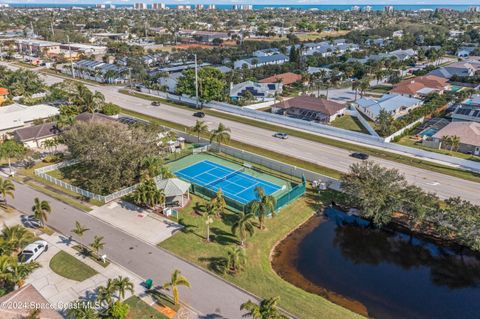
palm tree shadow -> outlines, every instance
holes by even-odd
[[[201,262],[206,262],[208,263],[207,268],[211,271],[215,273],[220,275],[225,274],[225,273],[227,266],[227,258],[223,257],[201,257],[197,259]]]
[[[221,218],[223,223],[228,226],[230,227],[235,223],[236,219],[236,214],[234,213],[223,213]]]
[[[199,228],[198,227],[198,226],[191,224],[187,224],[183,218],[180,218],[178,222],[179,224],[183,226],[183,228],[181,228],[178,230],[176,230],[186,234],[193,234],[197,236],[197,237],[204,238],[201,234],[199,234],[194,230]]]
[[[173,301],[171,297],[168,295],[162,292],[163,287],[154,287],[151,289],[146,291],[147,294],[158,304],[171,307],[173,305]]]
[[[235,236],[234,236],[230,233],[225,231],[222,229],[215,227],[210,228],[212,236],[211,234],[211,236],[216,243],[223,245],[237,244],[237,240]]]

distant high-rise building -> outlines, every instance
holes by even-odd
[[[351,10],[351,11],[355,12],[359,12],[360,11],[360,7],[356,5],[352,7]]]
[[[216,5],[214,4],[209,4],[207,8],[209,10],[215,10],[216,9]]]
[[[195,7],[196,10],[203,10],[204,9],[204,5],[202,4],[196,4]]]
[[[469,7],[468,10],[470,12],[480,12],[480,7],[476,6],[471,6],[473,7]]]
[[[392,6],[385,6],[384,9],[385,12],[392,12],[394,11],[394,7]]]
[[[249,4],[241,4],[237,5],[233,5],[233,10],[253,10],[253,5]]]
[[[372,7],[367,5],[367,6],[364,7],[364,12],[371,12],[372,11]]]
[[[105,9],[106,7],[106,5],[104,4],[96,4],[96,8],[99,9]]]
[[[155,10],[165,10],[166,8],[166,4],[164,3],[153,3],[152,5],[152,9]]]
[[[145,3],[135,3],[134,5],[134,9],[139,10],[146,10],[147,8],[147,4]]]
[[[177,8],[179,10],[191,10],[191,6],[189,5],[178,5]]]

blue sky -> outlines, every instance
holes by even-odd
[[[313,5],[317,4],[334,5],[340,5],[344,4],[351,5],[362,5],[366,4],[377,5],[383,5],[387,4],[392,5],[408,4],[412,5],[429,5],[433,4],[448,5],[480,5],[480,1],[472,0],[339,0],[335,1],[327,0],[2,0],[0,2],[11,3],[83,3],[87,4],[100,3],[125,3],[144,2],[148,3],[161,2],[169,4],[187,3],[189,4],[204,3],[228,4],[232,3],[265,4],[277,4],[281,5],[286,4],[298,4]]]

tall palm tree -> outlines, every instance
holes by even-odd
[[[95,253],[98,258],[99,255],[99,251],[103,249],[105,246],[105,242],[103,241],[104,237],[95,235],[94,238],[93,242],[90,245],[90,246]]]
[[[119,276],[119,277],[114,279],[113,281],[113,285],[118,293],[119,299],[122,300],[124,299],[127,291],[131,293],[132,294],[134,294],[134,286],[131,280],[127,277],[126,277]]]
[[[259,220],[260,229],[264,229],[264,220],[266,216],[273,215],[275,212],[276,200],[274,196],[270,195],[266,195],[266,194],[262,186],[257,186],[255,189],[255,193],[257,198],[250,203],[250,211],[254,214],[256,214]]]
[[[162,189],[158,189],[155,182],[152,178],[148,178],[148,179],[144,181],[137,187],[132,195],[135,203],[141,205],[148,206],[146,207],[154,208],[165,201],[165,197],[164,193]]]
[[[207,230],[207,234],[206,236],[207,242],[210,242],[210,224],[212,224],[214,220],[213,221],[213,216],[215,216],[215,206],[211,201],[204,206],[204,211],[203,215],[205,218],[205,222]]]
[[[35,237],[33,233],[21,225],[15,225],[10,227],[4,224],[1,234],[3,253],[8,254],[18,251],[27,244],[33,241]]]
[[[234,274],[244,269],[244,268],[246,264],[246,253],[244,248],[242,247],[234,246],[236,247],[230,247],[227,251],[227,270]]]
[[[189,131],[197,135],[197,139],[199,143],[200,141],[200,137],[202,134],[206,134],[209,132],[208,127],[208,125],[202,120],[196,120],[196,121],[195,125],[189,128]]]
[[[12,198],[14,198],[15,185],[14,186],[13,182],[8,179],[4,179],[0,177],[0,194],[2,197],[3,202],[6,204],[7,202],[7,196],[9,196]]]
[[[191,287],[190,283],[187,278],[182,275],[181,274],[180,270],[176,270],[172,273],[171,277],[170,282],[168,282],[163,285],[163,288],[169,290],[171,289],[175,305],[179,303],[179,293],[178,286],[184,286],[189,288]]]
[[[219,153],[221,150],[221,145],[230,141],[231,136],[231,132],[230,128],[226,127],[223,123],[219,123],[218,128],[213,130],[210,138],[210,142],[215,141],[219,146]]]
[[[231,228],[232,234],[236,235],[238,231],[240,238],[240,245],[243,247],[248,233],[252,237],[255,231],[255,228],[252,220],[254,219],[254,214],[250,213],[246,214],[243,212],[236,214],[236,219]]]
[[[458,150],[458,149],[460,142],[460,137],[456,135],[455,135],[451,137],[451,150],[450,148],[451,152],[453,150]]]
[[[445,136],[442,136],[441,141],[442,144],[446,149],[448,145],[449,146],[451,147],[452,143],[453,145],[452,140],[452,136],[447,135],[443,135]]]
[[[39,198],[35,198],[34,200],[34,204],[32,207],[32,212],[34,213],[34,217],[43,225],[44,225],[48,218],[48,214],[51,213],[51,208],[49,202],[44,200],[40,200]]]
[[[240,308],[242,310],[246,310],[249,312],[244,315],[244,317],[250,317],[256,319],[286,319],[287,317],[281,314],[278,309],[277,306],[280,298],[278,297],[274,297],[267,299],[263,299],[258,305],[250,300],[242,304]]]
[[[100,303],[101,304],[105,304],[109,307],[113,304],[114,300],[114,294],[116,290],[116,287],[114,282],[112,279],[108,279],[106,286],[101,286],[97,288],[97,297],[96,301]]]

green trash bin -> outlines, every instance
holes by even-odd
[[[145,282],[145,286],[147,289],[151,289],[153,285],[153,280],[151,279],[147,279]]]

